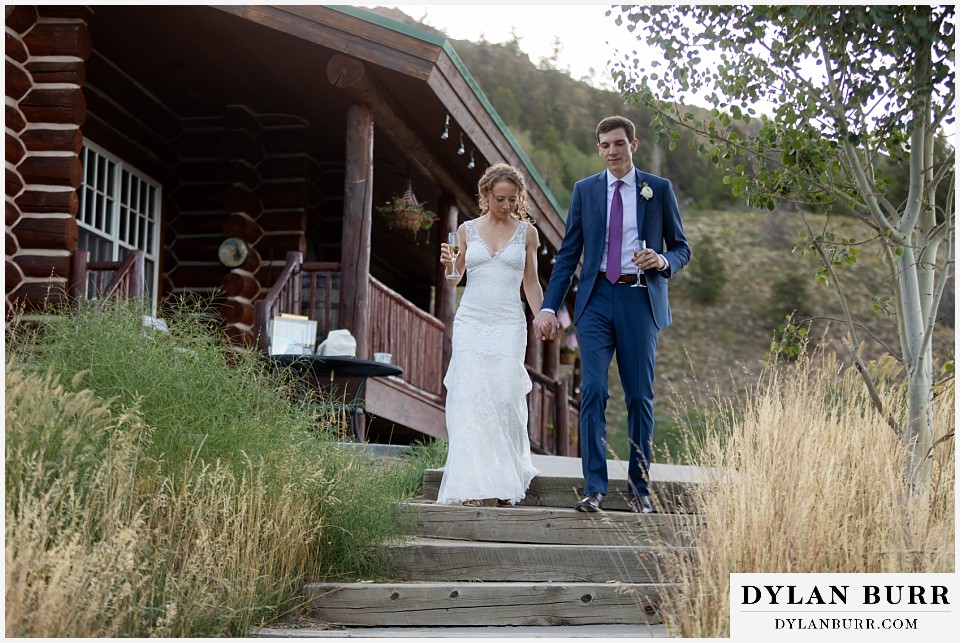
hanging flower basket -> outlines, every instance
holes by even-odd
[[[402,196],[394,196],[385,205],[377,207],[377,211],[383,215],[389,228],[414,232],[415,237],[418,230],[428,230],[438,219],[437,215],[418,202],[409,185]]]
[[[389,228],[414,232],[423,229],[429,228],[432,224],[429,213],[413,208],[395,208],[391,206],[380,210],[384,216]]]

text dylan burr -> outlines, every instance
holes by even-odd
[[[754,605],[762,602],[769,605],[847,605],[850,586],[844,585],[829,585],[822,589],[817,586],[807,589],[792,585],[781,586],[765,585],[761,586],[743,585],[742,605]],[[863,590],[863,598],[862,605],[948,605],[948,587],[939,585],[864,585]]]

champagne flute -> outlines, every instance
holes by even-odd
[[[633,252],[634,258],[638,258],[642,251],[646,249],[646,240],[640,239],[636,245]],[[637,282],[631,285],[631,287],[644,287],[645,284],[641,278],[645,271],[637,265],[637,272],[638,278]]]
[[[451,273],[446,275],[446,278],[451,280],[458,279],[462,276],[457,270],[456,264],[460,251],[460,247],[457,232],[452,232],[448,234],[448,248],[453,261]]]

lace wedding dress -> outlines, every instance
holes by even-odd
[[[468,281],[454,320],[451,361],[443,383],[447,387],[446,420],[449,441],[448,454],[437,502],[449,505],[471,499],[497,498],[516,503],[523,498],[532,479],[539,473],[532,465],[527,427],[528,411],[526,396],[533,387],[524,365],[527,340],[527,324],[520,296],[525,257],[526,222],[521,222],[507,245],[497,253],[491,252],[480,236],[473,221],[466,222],[466,246],[465,259]]]

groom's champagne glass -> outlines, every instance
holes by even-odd
[[[445,276],[449,279],[459,279],[462,275],[457,271],[456,264],[460,251],[458,236],[456,232],[453,232],[448,234],[448,248],[453,261],[451,273]]]
[[[646,249],[646,243],[644,239],[640,239],[637,243],[633,253],[634,254],[634,258],[638,258],[642,251]],[[644,285],[641,281],[640,277],[644,274],[644,270],[639,267],[639,264],[637,267],[638,280],[630,287],[643,287]]]

